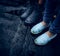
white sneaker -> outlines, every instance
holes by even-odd
[[[43,25],[42,22],[37,24],[33,27],[32,26],[31,33],[33,34],[37,34],[42,32],[42,31],[47,27]]]
[[[49,42],[58,35],[56,34],[50,37],[45,33],[43,34],[42,35],[38,37],[34,40],[35,44],[40,45],[45,45]]]

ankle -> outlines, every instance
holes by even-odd
[[[49,31],[46,32],[50,38],[52,36],[55,35]]]
[[[48,26],[45,21],[42,21],[42,23],[44,26]]]

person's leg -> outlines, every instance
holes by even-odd
[[[45,11],[44,9],[43,21],[48,24],[51,23],[49,22],[53,20],[53,16],[57,5],[57,0],[46,0]]]
[[[57,12],[56,19],[54,20],[50,27],[48,32],[47,33],[50,37],[51,35],[60,33],[60,24],[59,26],[60,22],[59,23],[60,19],[60,0],[55,1],[57,2],[57,8],[56,6]]]
[[[60,33],[60,12],[59,12],[56,19],[55,19],[49,29],[49,31],[55,34],[58,33]]]
[[[50,36],[52,36],[52,35],[60,33],[60,11],[57,15],[56,19],[54,20],[50,27],[48,32],[46,33]]]

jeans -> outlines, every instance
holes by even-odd
[[[44,10],[43,21],[45,21],[48,25],[51,22],[53,23],[50,26],[49,31],[55,34],[57,33],[57,34],[60,33],[60,0],[46,0],[46,4],[45,4],[45,10]],[[55,14],[55,10],[57,12],[56,14],[58,14],[56,16],[57,16],[56,19],[53,20],[53,16]],[[56,10],[57,9],[57,10]]]

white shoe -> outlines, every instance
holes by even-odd
[[[48,33],[46,33],[42,34],[42,35],[38,37],[34,40],[35,44],[40,45],[45,45],[49,42],[58,35],[56,34],[50,37],[46,34]]]
[[[33,34],[37,34],[42,32],[46,27],[47,26],[45,26],[41,23],[43,22],[39,23],[33,27],[32,26],[31,33]]]

